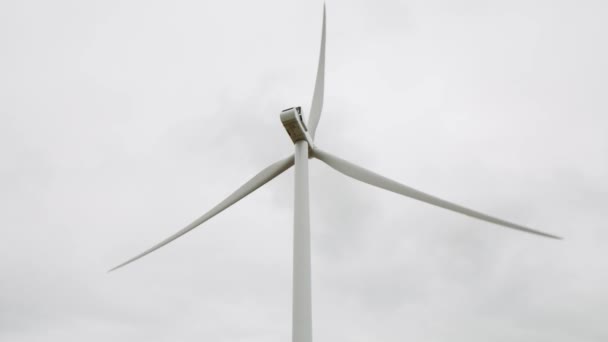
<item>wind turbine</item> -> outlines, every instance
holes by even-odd
[[[294,233],[293,258],[293,285],[292,342],[312,342],[311,281],[308,165],[308,158],[316,158],[343,174],[365,183],[408,197],[494,224],[549,238],[560,239],[560,237],[539,231],[478,212],[433,196],[397,182],[333,155],[319,148],[313,141],[323,108],[325,60],[326,26],[326,12],[324,4],[320,53],[314,91],[307,126],[304,122],[300,106],[281,111],[280,118],[295,146],[294,154],[278,161],[265,168],[206,213],[176,233],[134,257],[111,269],[110,272],[129,264],[162,247],[194,229],[248,195],[288,169],[295,164]]]

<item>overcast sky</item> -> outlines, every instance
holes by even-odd
[[[289,341],[291,337],[291,281],[293,169],[181,239],[119,271],[107,274],[106,270],[168,236],[212,207],[263,167],[292,153],[294,147],[279,121],[279,111],[298,104],[308,110],[315,78],[321,27],[322,1],[39,1],[0,1],[0,341]],[[368,186],[340,175],[315,159],[310,162],[314,340],[319,341],[481,341],[587,342],[608,340],[608,107],[606,96],[608,73],[608,3],[602,0],[428,1],[331,1],[327,3],[328,18],[325,108],[317,133],[317,144],[327,151],[423,191],[487,213],[565,237],[563,241],[550,240],[485,223]]]

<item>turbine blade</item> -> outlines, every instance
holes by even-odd
[[[311,106],[308,124],[309,132],[314,139],[315,134],[320,118],[323,106],[324,92],[325,57],[326,28],[326,14],[325,5],[324,3],[323,14],[322,32],[320,52],[315,86]]]
[[[399,194],[412,198],[446,209],[466,215],[475,218],[502,226],[529,233],[556,239],[561,239],[560,237],[542,232],[484,214],[438,198],[404,185],[380,175],[316,148],[313,152],[314,157],[324,162],[331,167],[340,172],[348,176],[368,184]]]
[[[203,223],[245,197],[294,165],[294,157],[291,156],[274,163],[264,169],[240,187],[216,206],[202,216],[197,219],[184,228],[150,248],[132,258],[109,270],[108,272],[113,271],[141,258],[146,255],[162,247],[192,230]]]

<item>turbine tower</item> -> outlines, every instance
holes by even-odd
[[[308,165],[309,158],[316,158],[339,172],[362,182],[414,199],[494,224],[549,238],[560,239],[562,238],[484,214],[419,191],[349,162],[322,150],[313,142],[323,108],[325,61],[326,23],[326,12],[324,4],[320,52],[315,85],[309,116],[308,127],[304,122],[301,107],[294,107],[281,111],[280,118],[295,147],[294,154],[278,161],[265,168],[206,213],[176,233],[141,253],[111,269],[110,272],[129,264],[164,246],[192,230],[229,207],[285,171],[295,164],[294,232],[293,255],[292,342],[312,342],[311,276]]]

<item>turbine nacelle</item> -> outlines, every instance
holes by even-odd
[[[313,140],[304,121],[300,106],[286,109],[281,112],[280,117],[281,121],[287,132],[294,144],[299,141],[303,140],[307,141],[310,148],[314,148]]]

